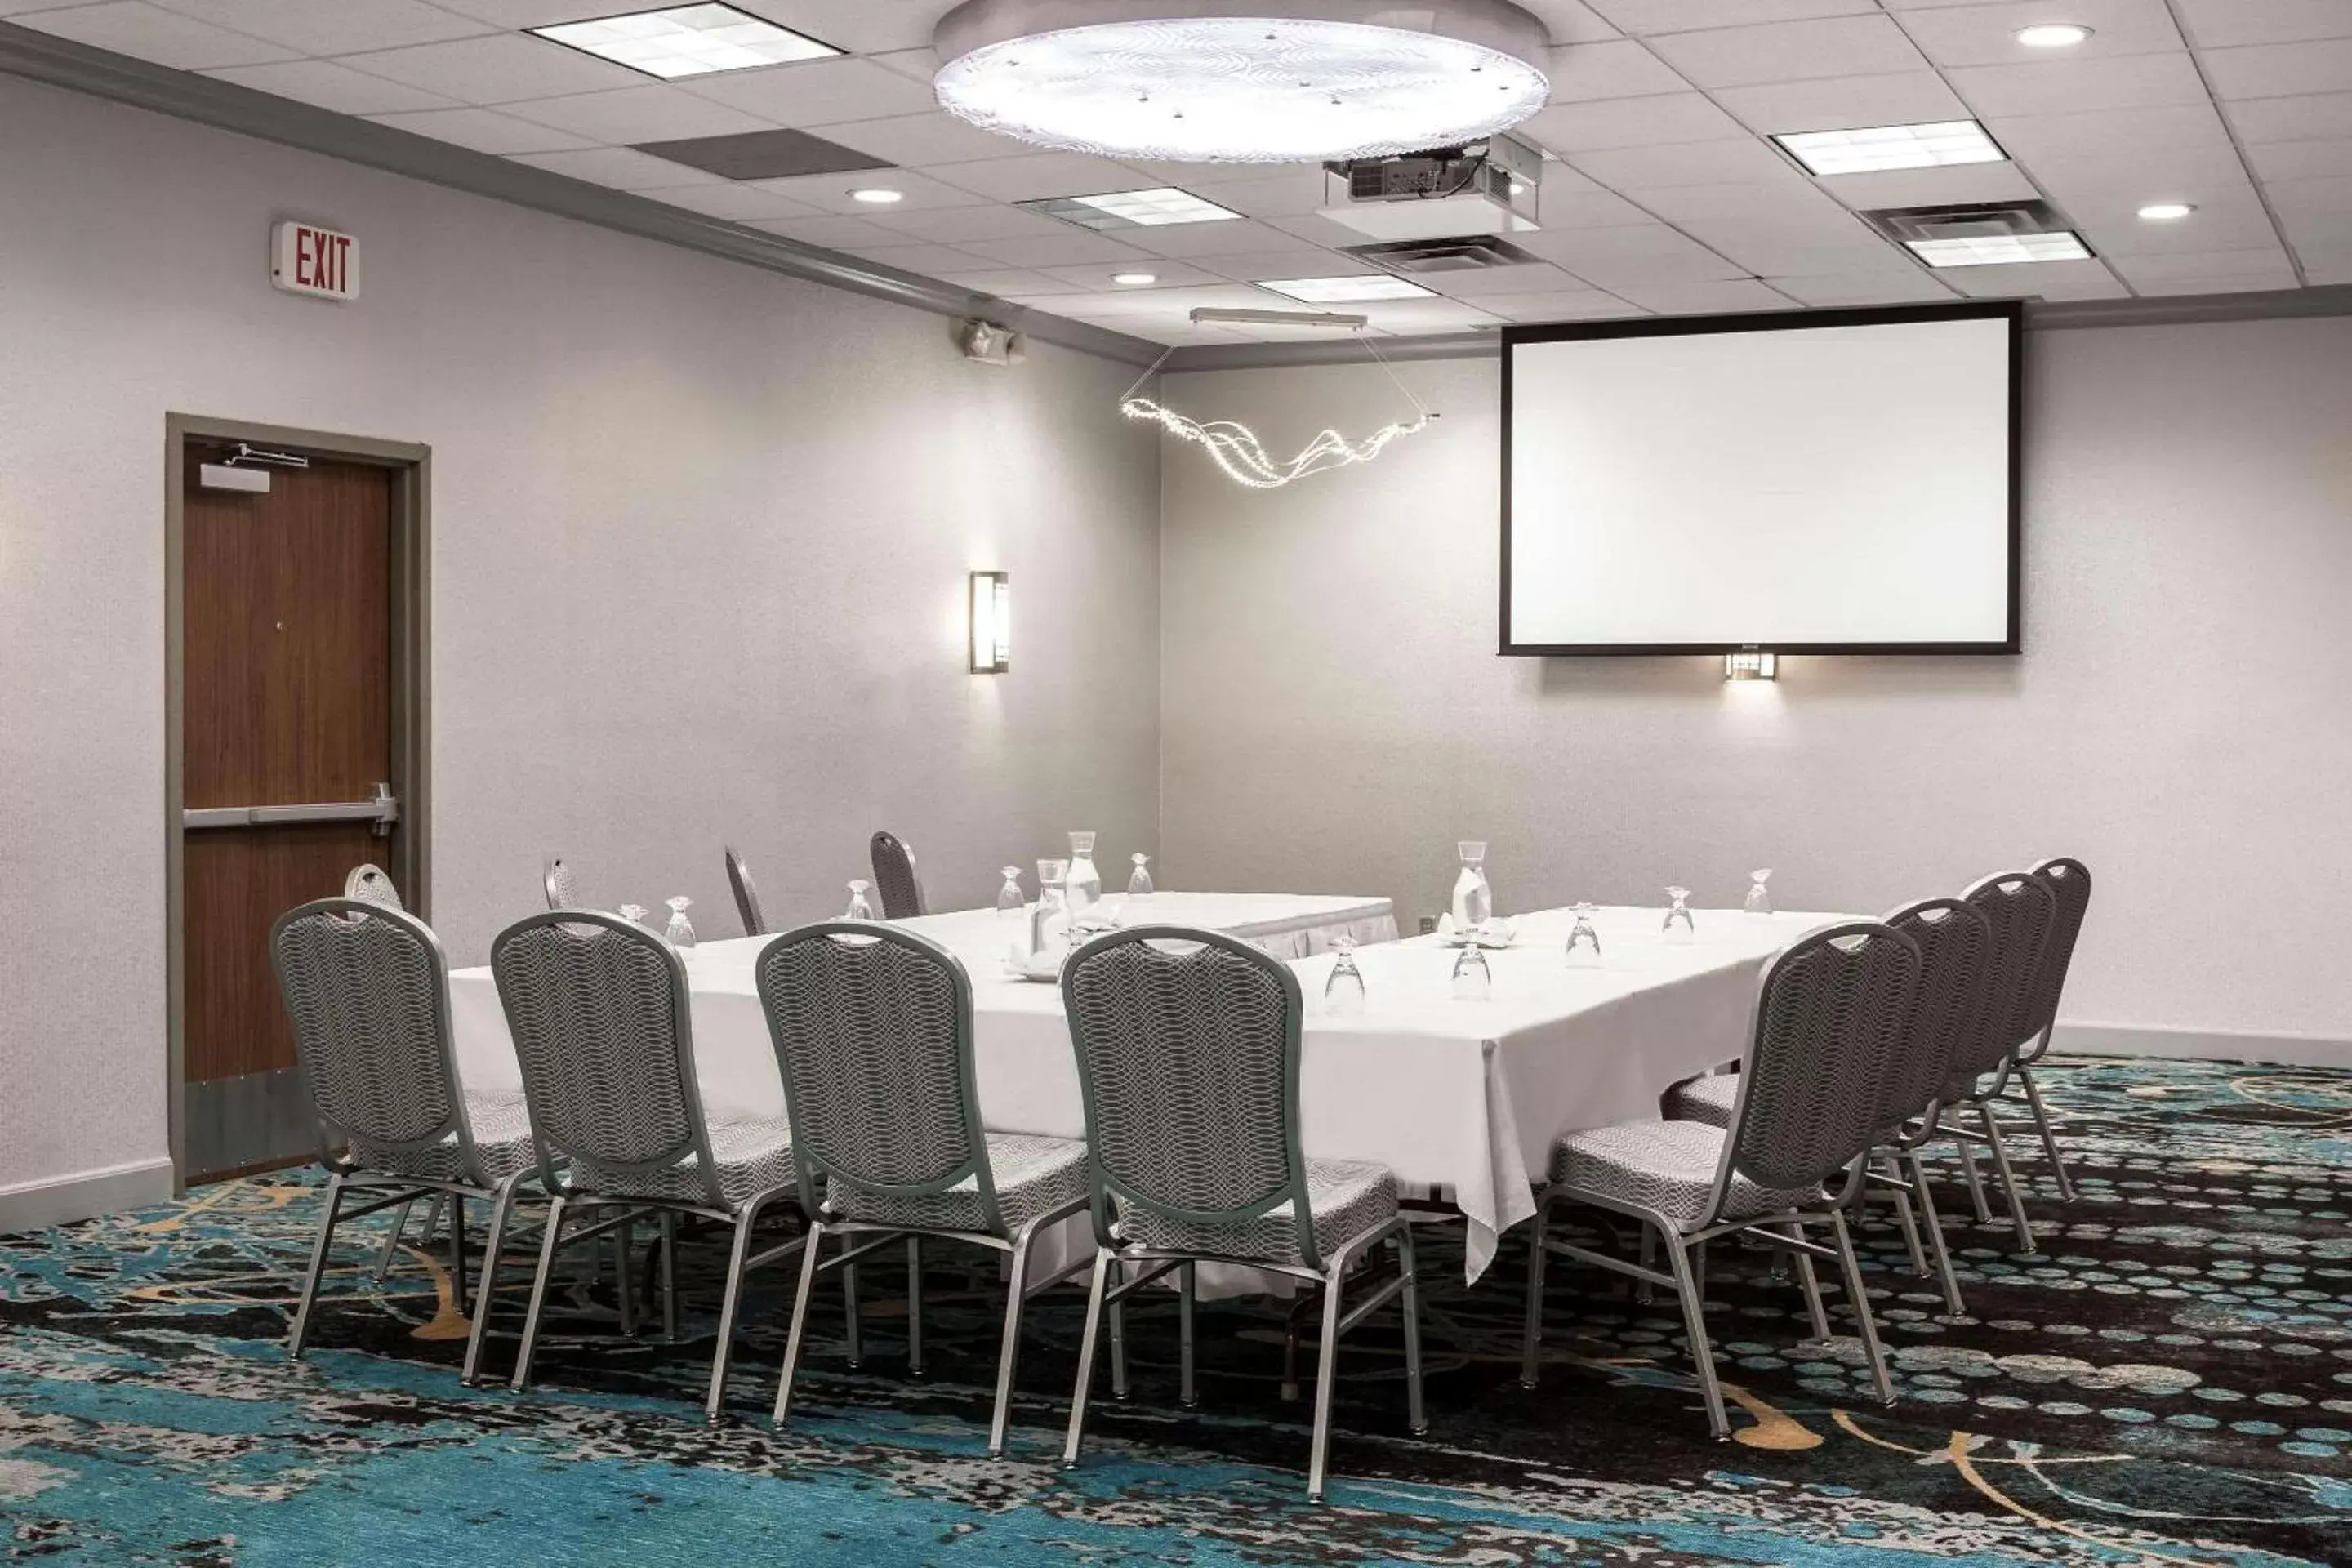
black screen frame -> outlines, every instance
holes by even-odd
[[[1811,310],[1663,319],[1507,326],[1501,332],[1501,429],[1499,657],[1626,657],[1725,654],[1759,648],[1781,655],[2020,655],[2022,651],[2022,539],[2021,535],[2023,301],[2008,300],[1881,308]],[[1536,644],[1515,642],[1511,627],[1513,433],[1515,352],[1520,345],[1563,341],[1822,329],[1942,321],[2004,319],[2009,322],[2007,632],[2000,641],[1957,642]]]

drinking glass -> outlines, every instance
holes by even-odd
[[[1324,990],[1325,1010],[1333,1016],[1360,1016],[1365,1009],[1365,982],[1353,958],[1356,942],[1353,938],[1343,935],[1335,938],[1331,944],[1336,959]]]
[[[1746,896],[1744,908],[1747,914],[1769,916],[1774,912],[1767,885],[1772,873],[1769,868],[1751,871],[1751,886]]]
[[[866,896],[870,883],[865,879],[853,879],[846,883],[850,897],[843,920],[856,921],[871,921],[875,918],[872,908]]]
[[[1487,845],[1483,841],[1457,841],[1457,849],[1461,867],[1453,890],[1451,913],[1456,934],[1467,941],[1486,924],[1492,914],[1492,891],[1483,868]]]
[[[1000,869],[1005,880],[997,896],[995,907],[1000,915],[1025,910],[1027,901],[1020,881],[1021,870],[1019,867],[1008,865]]]
[[[1149,854],[1138,852],[1130,856],[1134,867],[1127,889],[1128,896],[1131,899],[1150,898],[1156,890],[1148,868]]]
[[[1069,836],[1071,850],[1065,880],[1065,897],[1072,916],[1079,915],[1102,899],[1101,877],[1092,858],[1097,835],[1091,831],[1072,831]]]
[[[1491,995],[1492,977],[1488,962],[1482,948],[1474,942],[1462,947],[1454,965],[1452,978],[1454,997],[1458,1000],[1485,1001]]]
[[[1000,942],[1006,962],[1017,966],[1025,963],[1029,951],[1026,942],[1028,925],[1026,900],[1020,882],[1020,867],[1009,865],[1001,868],[1004,880],[996,900],[996,924]]]
[[[665,900],[671,912],[665,934],[669,942],[685,957],[690,957],[696,945],[697,938],[686,913],[692,901],[690,898],[681,895]]]
[[[1692,914],[1685,904],[1690,889],[1678,886],[1669,886],[1664,889],[1672,901],[1664,918],[1661,934],[1670,942],[1687,943],[1695,941],[1695,928]]]
[[[1566,948],[1566,960],[1571,966],[1594,967],[1601,963],[1601,945],[1591,918],[1597,910],[1595,906],[1588,902],[1580,902],[1572,907],[1574,920]]]
[[[1040,859],[1036,866],[1041,887],[1040,898],[1031,913],[1028,951],[1033,956],[1069,946],[1072,919],[1065,885],[1068,863],[1060,859]]]
[[[625,904],[620,906],[617,911],[622,918],[635,924],[643,924],[649,912],[646,907],[635,904]]]

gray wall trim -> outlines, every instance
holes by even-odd
[[[1123,363],[1147,365],[1161,353],[1159,344],[624,193],[200,75],[163,67],[0,21],[0,71],[694,250],[949,317],[983,317],[1046,342]]]
[[[173,1197],[172,1164],[168,1159],[158,1158],[31,1183],[0,1188],[0,1235],[18,1233],[167,1203]]]
[[[2068,1053],[2184,1059],[2236,1061],[2300,1067],[2352,1068],[2352,1039],[2305,1035],[2269,1035],[2113,1025],[2061,1023],[2054,1031],[2053,1050]]]

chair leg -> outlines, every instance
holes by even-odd
[[[727,1376],[731,1357],[736,1321],[756,1222],[761,1211],[757,1205],[746,1207],[736,1215],[730,1258],[724,1286],[709,1384],[706,1400],[706,1420],[716,1426],[723,1417]]]
[[[462,1315],[468,1310],[467,1267],[465,1250],[465,1201],[455,1194],[446,1194],[449,1205],[449,1252],[454,1309]]]
[[[845,1314],[846,1361],[850,1369],[856,1370],[863,1366],[862,1331],[860,1310],[860,1287],[857,1263],[848,1263],[841,1267]]]
[[[1125,1326],[1125,1304],[1123,1300],[1111,1300],[1108,1305],[1108,1314],[1113,1399],[1125,1402],[1130,1395]],[[1113,1261],[1113,1288],[1125,1281],[1125,1265]]]
[[[615,1274],[620,1333],[625,1338],[633,1337],[636,1331],[633,1261],[635,1237],[635,1221],[625,1222],[614,1235],[616,1246]]]
[[[1318,1371],[1315,1394],[1307,1489],[1308,1500],[1318,1503],[1324,1500],[1331,1413],[1335,1394],[1337,1354],[1343,1295],[1343,1260],[1327,1263]]]
[[[332,1232],[337,1222],[345,1187],[342,1174],[331,1173],[311,1256],[289,1336],[288,1352],[289,1360],[299,1360],[331,1247]]]
[[[429,1246],[439,1229],[446,1215],[447,1198],[446,1194],[436,1193],[428,1205],[423,1228],[418,1239],[420,1246]]]
[[[400,1205],[385,1236],[373,1275],[374,1283],[380,1286],[383,1284],[404,1236],[405,1228],[415,1200],[412,1197]]]
[[[1188,1261],[1181,1265],[1179,1272],[1180,1360],[1180,1405],[1187,1409],[1198,1408],[1195,1375],[1195,1341],[1196,1264]]]
[[[507,1226],[522,1174],[516,1174],[501,1183],[492,1206],[480,1279],[478,1286],[467,1348],[461,1372],[461,1384],[476,1387],[498,1280],[503,1259]]]
[[[920,1377],[924,1370],[922,1320],[923,1299],[922,1279],[922,1248],[920,1237],[909,1235],[907,1238],[908,1371],[912,1376]]]
[[[1712,1434],[1718,1442],[1728,1438],[1729,1426],[1704,1320],[1702,1301],[1681,1237],[1664,1237],[1666,1254],[1683,1310],[1691,1350]]]
[[[1832,1226],[1850,1300],[1855,1311],[1860,1334],[1881,1404],[1891,1406],[1895,1400],[1884,1352],[1862,1278],[1858,1261],[1843,1212],[1834,1210],[1831,1214]]]
[[[1990,1224],[1991,1213],[1979,1170],[1973,1144],[1969,1141],[1955,1137],[1958,1162],[1979,1223]]]
[[[1929,1265],[1922,1247],[1922,1239],[1915,1219],[1910,1195],[1900,1184],[1885,1189],[1893,1201],[1897,1223],[1905,1240],[1913,1272],[1916,1277],[1924,1278],[1929,1274]],[[1899,1163],[1893,1153],[1884,1154],[1884,1171],[1895,1182],[1900,1184],[1903,1178]]]
[[[2023,1205],[2020,1185],[2008,1158],[1998,1121],[1989,1103],[1979,1102],[1977,1107],[2007,1200],[2017,1238],[2017,1251],[2025,1254],[2034,1254],[2038,1249]]]
[[[1409,1223],[1397,1233],[1399,1260],[1403,1280],[1401,1294],[1408,1390],[1409,1427],[1415,1436],[1425,1434],[1428,1428],[1423,1393],[1423,1362],[1418,1306],[1417,1259]]]
[[[1638,1262],[1643,1268],[1654,1268],[1656,1262],[1656,1237],[1646,1223],[1641,1228]],[[1654,1300],[1654,1287],[1646,1279],[1634,1282],[1633,1292],[1635,1303],[1645,1306],[1652,1304]]]
[[[540,1261],[528,1306],[524,1330],[518,1350],[517,1364],[509,1384],[517,1393],[525,1390],[528,1386],[547,1287],[554,1267],[569,1199],[559,1194],[551,1199],[550,1211],[545,1223]]]
[[[662,1332],[665,1342],[677,1342],[677,1326],[676,1257],[677,1237],[677,1217],[674,1211],[664,1210],[660,1215],[662,1261],[659,1279],[661,1294]]]
[[[1027,1289],[1027,1277],[1036,1229],[1031,1226],[1020,1235],[1012,1252],[1008,1274],[1008,1295],[1000,1352],[996,1392],[989,1440],[990,1458],[1000,1458],[1007,1443],[1010,1408],[1014,1389]]]
[[[1826,1342],[1832,1337],[1821,1292],[1813,1259],[1808,1252],[1797,1251],[1792,1254],[1814,1338]],[[1802,1226],[1794,1223],[1782,1226],[1782,1233],[1790,1238],[1801,1241],[1804,1239]]]
[[[1078,1462],[1091,1379],[1097,1354],[1101,1323],[1112,1256],[1108,1249],[1098,1247],[1091,1280],[1089,1300],[1083,1331],[1069,1423],[1062,1461],[1064,1468],[1074,1468]]]
[[[1924,1163],[1915,1150],[1908,1157],[1912,1184],[1919,1198],[1922,1216],[1942,1287],[1948,1313],[1953,1317],[1965,1316],[1965,1308],[1943,1230],[1931,1191],[1926,1178]]]
[[[2030,1066],[2020,1064],[2017,1073],[2037,1126],[2055,1178],[2062,1201],[2072,1203],[2076,1197],[2075,1189],[2054,1135],[2046,1109]]]
[[[804,1342],[807,1322],[815,1280],[820,1268],[824,1232],[822,1221],[812,1220],[805,1235],[801,1274],[796,1291],[777,1398],[772,1413],[772,1422],[781,1426],[788,1418],[794,1381]]]
[[[1523,1388],[1532,1390],[1538,1386],[1539,1352],[1542,1332],[1544,1292],[1548,1256],[1547,1235],[1551,1201],[1539,1198],[1534,1223],[1523,1335],[1522,1365],[1520,1382]]]

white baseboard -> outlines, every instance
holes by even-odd
[[[2275,1035],[2189,1030],[2130,1026],[2061,1023],[2054,1031],[2053,1049],[2064,1053],[2254,1062],[2286,1066],[2352,1068],[2352,1039],[2301,1035]]]
[[[0,1188],[0,1235],[28,1231],[169,1202],[173,1195],[173,1172],[168,1156]]]

